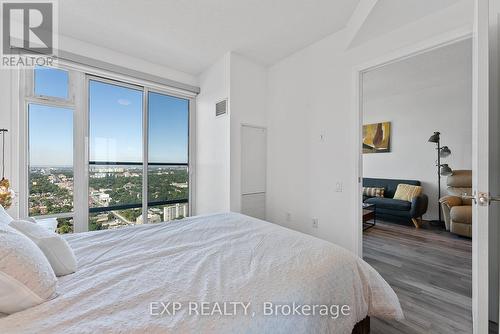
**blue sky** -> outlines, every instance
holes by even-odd
[[[35,94],[38,95],[52,96],[62,98],[67,98],[68,94],[68,72],[61,70],[52,69],[48,70],[44,70],[38,67],[35,71]]]
[[[149,140],[148,144],[149,152],[149,162],[188,162],[188,153],[189,109],[189,101],[184,99],[176,98],[171,96],[155,93],[149,93]]]
[[[29,104],[29,144],[30,166],[71,166],[73,159],[73,112],[71,109],[57,108],[33,104]]]
[[[142,91],[91,80],[89,86],[89,110],[90,160],[99,161],[142,162]],[[149,93],[149,162],[188,162],[188,100],[156,93]],[[30,140],[30,165],[35,166],[67,166],[72,164],[73,138],[72,111],[67,109],[30,104],[29,112]],[[38,94],[62,97],[67,96],[67,75],[65,71],[37,69],[35,76],[35,90]]]

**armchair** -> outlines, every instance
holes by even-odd
[[[441,206],[445,222],[446,230],[459,235],[468,237],[472,237],[472,199],[463,199],[462,196],[464,193],[471,194],[472,190],[472,170],[454,170],[452,175],[447,178],[447,188],[448,196],[445,196],[440,199]]]

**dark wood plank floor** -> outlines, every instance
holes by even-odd
[[[364,259],[378,271],[391,286],[399,297],[406,319],[402,322],[373,319],[371,325],[372,329],[371,333],[380,334],[403,333],[407,334],[438,333],[442,334],[449,333],[472,333],[471,296],[472,292],[471,255],[471,240],[459,237],[443,230],[431,229],[421,229],[389,223],[379,223],[374,227],[364,232]]]

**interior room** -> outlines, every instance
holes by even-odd
[[[445,332],[454,328],[455,332],[471,333],[472,261],[471,237],[472,205],[461,199],[462,193],[471,192],[472,180],[472,41],[468,38],[388,63],[362,73],[363,154],[363,258],[394,286],[403,308],[413,313],[396,327],[407,333],[418,333],[428,330],[424,324],[431,319],[436,331]],[[385,323],[387,333],[396,325]],[[439,150],[437,145],[435,132],[439,132]],[[415,300],[423,307],[414,308]],[[422,293],[415,295],[415,287]]]
[[[500,119],[498,111],[498,1],[462,0],[253,0],[136,1],[132,0],[51,0],[33,1],[7,0],[1,2],[0,135],[2,153],[0,189],[0,333],[216,333],[498,333],[498,222],[500,193]]]

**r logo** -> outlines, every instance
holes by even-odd
[[[3,54],[21,54],[28,53],[49,55],[53,53],[53,2],[35,2],[31,3],[11,2],[2,2],[3,23],[2,30]]]

